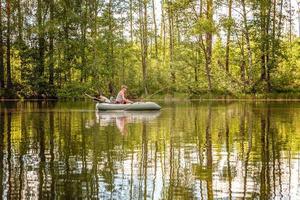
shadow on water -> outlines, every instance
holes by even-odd
[[[59,103],[51,104],[35,102],[31,103],[16,103],[0,106],[0,192],[3,199],[72,199],[76,198],[101,199],[251,199],[294,199],[300,196],[299,162],[300,128],[298,124],[300,116],[300,107],[298,103],[289,104],[246,102],[239,103],[199,102],[166,103],[163,110],[159,112],[95,112],[92,104],[74,103],[73,109],[69,109],[69,105]]]

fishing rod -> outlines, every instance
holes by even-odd
[[[170,88],[170,86],[166,86],[168,87],[165,87],[156,91],[153,93],[144,97],[145,98],[149,98],[159,93],[160,92],[164,91],[166,89]]]

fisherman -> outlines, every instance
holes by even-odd
[[[121,88],[121,89],[117,96],[116,101],[117,104],[121,104],[134,103],[125,97],[126,90],[127,92],[127,87],[126,85],[122,85]]]
[[[101,102],[108,103],[112,103],[111,100],[106,97],[102,95],[99,95],[97,99],[101,100],[99,101]]]

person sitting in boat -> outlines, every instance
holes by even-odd
[[[99,95],[98,98],[100,101],[101,102],[108,103],[112,103],[111,100],[106,97],[102,95]]]
[[[127,90],[127,86],[126,85],[122,85],[121,88],[121,89],[116,98],[116,102],[117,104],[121,104],[134,103],[128,99],[126,99],[125,94]]]

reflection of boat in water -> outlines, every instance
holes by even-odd
[[[137,111],[108,111],[96,111],[96,120],[88,121],[85,126],[86,128],[90,128],[98,124],[103,127],[103,126],[107,126],[111,124],[115,124],[122,134],[124,134],[127,132],[126,129],[126,124],[131,123],[148,122],[155,119],[156,118],[160,115],[160,111],[146,111],[141,112]]]
[[[150,111],[146,112],[132,111],[109,112],[105,111],[99,112],[101,111],[97,111],[96,114],[97,121],[100,125],[101,126],[106,126],[109,124],[113,123],[117,123],[117,120],[126,118],[127,122],[129,123],[133,123],[149,121],[153,120],[159,116],[160,115],[160,111]]]

